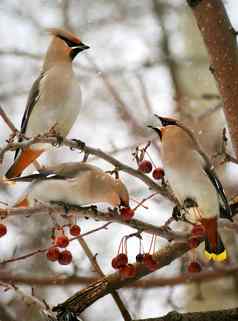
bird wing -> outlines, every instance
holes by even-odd
[[[79,176],[84,173],[89,172],[93,170],[95,171],[95,166],[82,162],[74,162],[70,163],[63,163],[55,166],[44,168],[37,173],[25,176],[11,178],[10,181],[23,182],[30,182],[38,180],[43,180],[56,179],[58,180],[73,179]]]
[[[39,77],[35,80],[30,91],[27,102],[24,114],[23,115],[22,121],[21,124],[21,128],[20,133],[23,134],[27,131],[26,130],[30,115],[33,109],[33,108],[39,99],[40,95],[39,91],[40,83],[41,79],[44,77],[44,73],[41,73]],[[15,155],[14,159],[16,159],[20,149],[17,149],[15,153]],[[19,138],[19,142],[21,142],[23,138]]]
[[[66,178],[55,173],[47,171],[43,171],[38,173],[25,176],[20,177],[16,177],[9,179],[9,181],[22,182],[29,182],[42,180],[57,179],[64,179]]]
[[[232,218],[232,214],[230,206],[221,183],[215,172],[210,168],[206,166],[205,168],[204,166],[204,171],[205,171],[209,178],[216,190],[219,196],[223,210],[222,212],[226,218],[230,219]]]

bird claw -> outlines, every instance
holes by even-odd
[[[90,210],[96,213],[98,212],[97,206],[95,205],[91,205],[90,208]]]
[[[57,141],[56,146],[60,147],[63,143],[64,138],[63,137],[63,136],[58,135],[56,138]]]
[[[56,205],[60,206],[64,208],[65,214],[68,214],[71,208],[71,207],[70,205],[65,203],[61,201],[51,201],[50,203],[54,205]]]
[[[184,216],[184,215],[185,214],[181,213],[181,209],[177,206],[176,205],[173,209],[172,213],[172,217],[177,221],[183,220]]]
[[[56,138],[56,142],[52,144],[52,145],[56,147],[60,147],[63,143],[64,138],[62,137],[64,136],[56,135],[55,138]]]
[[[177,221],[182,221],[189,222],[186,218],[187,209],[195,207],[198,207],[198,205],[196,201],[189,197],[184,200],[182,208],[177,205],[174,207],[172,213],[172,217]]]
[[[118,208],[117,207],[111,208],[109,206],[108,211],[108,212],[114,215],[118,215]]]
[[[162,228],[164,232],[171,232],[172,230],[168,225],[164,225],[160,227]]]
[[[78,144],[77,145],[81,150],[85,150],[84,149],[86,145],[85,143],[80,140],[76,139],[72,139],[72,141],[73,141]]]

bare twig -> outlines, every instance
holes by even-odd
[[[128,226],[139,231],[159,236],[168,240],[185,240],[189,237],[189,233],[176,232],[166,226],[156,226],[136,219],[132,219],[129,221],[124,221],[120,215],[114,211],[106,212],[102,212],[90,207],[81,207],[73,205],[67,204],[67,208],[70,212],[70,213],[84,217],[92,218],[98,221],[103,221],[114,222]],[[0,217],[13,216],[18,215],[23,215],[28,217],[32,215],[49,215],[53,212],[63,216],[65,215],[65,206],[56,206],[52,207],[42,206],[37,206],[30,208],[14,208],[0,209]]]
[[[145,128],[139,124],[135,117],[130,112],[129,113],[130,109],[125,102],[121,97],[118,91],[112,83],[108,75],[101,71],[92,57],[88,54],[87,53],[87,58],[90,63],[94,69],[97,75],[99,75],[102,80],[110,93],[116,102],[118,106],[121,119],[125,121],[129,124],[129,129],[135,133],[137,135],[144,136]]]
[[[5,122],[12,132],[14,134],[18,133],[18,131],[16,127],[15,127],[13,123],[8,116],[1,106],[0,107],[0,115]]]
[[[108,162],[113,165],[119,170],[123,171],[143,181],[150,188],[156,191],[167,198],[174,202],[177,202],[173,195],[172,195],[163,187],[156,183],[146,175],[139,171],[121,162],[99,149],[87,146],[82,141],[78,140],[71,140],[64,138],[62,144],[72,149],[79,150],[84,152],[89,155],[94,155]],[[0,160],[7,151],[13,151],[19,148],[23,149],[28,147],[36,143],[48,143],[56,147],[58,143],[57,137],[46,137],[46,135],[40,135],[31,139],[18,143],[9,143],[1,150],[0,155]]]
[[[63,21],[63,27],[68,30],[70,31],[72,28],[71,29],[70,12],[70,4],[71,6],[70,0],[65,0],[60,3],[62,15]]]
[[[151,105],[147,90],[141,74],[139,73],[137,73],[136,76],[137,77],[141,92],[143,101],[144,103],[144,105],[148,113],[148,114],[152,114],[153,112],[152,105]]]
[[[36,60],[37,60],[41,59],[42,55],[34,53],[31,53],[27,51],[16,49],[4,49],[0,50],[0,56],[3,55],[12,56],[10,55],[21,57],[25,57],[30,58]]]
[[[103,277],[105,276],[96,259],[96,256],[94,256],[87,244],[85,240],[83,238],[79,238],[78,241],[82,247],[85,253],[90,261],[96,272],[99,276]],[[132,320],[130,315],[124,304],[119,295],[116,291],[112,291],[112,293],[111,294],[121,313],[125,321],[130,321]]]
[[[125,286],[129,288],[150,289],[161,287],[165,287],[169,286],[171,287],[183,284],[194,283],[208,282],[216,280],[222,278],[226,278],[231,277],[238,272],[238,265],[232,265],[232,266],[220,268],[216,268],[215,270],[205,270],[198,273],[184,273],[177,275],[169,277],[153,277],[142,279]],[[91,276],[69,276],[65,275],[43,276],[25,275],[9,272],[1,272],[0,279],[1,281],[9,283],[30,285],[51,286],[63,286],[80,284],[83,285],[87,285],[100,279],[99,277]]]
[[[14,257],[4,260],[0,262],[0,267],[1,265],[5,265],[8,263],[14,262],[26,259],[27,258],[31,257],[35,255],[45,253],[48,249],[50,247],[46,247],[48,248],[39,249],[31,252],[24,255],[18,256],[19,257]],[[107,228],[107,226],[111,223],[109,222],[100,227],[89,231],[79,236],[74,237],[69,239],[69,242],[71,242],[75,240],[86,236],[101,230]]]
[[[2,287],[6,289],[7,290],[11,289],[16,292],[17,296],[18,295],[22,302],[23,302],[28,305],[35,305],[40,311],[44,313],[44,315],[48,316],[50,317],[52,321],[55,320],[55,316],[46,304],[33,295],[31,295],[27,294],[20,289],[16,286],[11,284],[0,281],[0,287]]]
[[[162,2],[157,0],[152,0],[154,11],[158,19],[158,22],[162,30],[162,39],[160,44],[160,48],[162,48],[165,61],[166,64],[169,70],[172,82],[173,87],[174,85],[175,97],[178,105],[181,97],[181,94],[179,84],[176,73],[175,62],[171,57],[171,52],[169,42],[169,33],[166,28],[166,12],[169,6],[168,6],[166,2]],[[179,108],[176,109],[179,111]]]
[[[89,287],[82,290],[78,292],[71,297],[63,303],[53,308],[53,311],[57,311],[58,314],[62,316],[67,316],[68,313],[80,314],[83,311],[89,306],[99,299],[115,290],[123,287],[128,285],[128,284],[132,283],[146,275],[150,274],[152,272],[143,264],[139,263],[135,263],[136,275],[131,278],[122,278],[120,273],[111,274],[93,283],[91,283]],[[177,258],[180,257],[190,249],[187,243],[180,242],[176,242],[173,244],[165,247],[159,251],[155,253],[153,257],[156,262],[156,269],[159,269],[169,264]]]

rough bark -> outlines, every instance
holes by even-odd
[[[88,307],[96,301],[101,298],[108,294],[112,293],[112,291],[123,287],[135,281],[152,272],[145,265],[136,263],[138,264],[134,264],[136,268],[136,275],[131,278],[122,278],[119,273],[115,273],[108,275],[108,276],[90,284],[88,287],[79,291],[72,296],[63,303],[62,303],[52,309],[58,313],[58,320],[67,320],[67,315],[72,314],[78,315],[82,312]],[[172,262],[177,258],[180,257],[189,250],[188,244],[183,242],[176,242],[175,244],[169,245],[157,252],[153,256],[157,263],[156,270],[168,265]]]
[[[235,309],[230,309],[214,311],[201,312],[185,313],[179,313],[175,311],[170,312],[166,315],[161,317],[136,320],[133,321],[233,321],[238,320],[238,308],[233,308]]]
[[[220,94],[223,101],[223,107],[229,130],[233,147],[237,158],[238,154],[238,123],[237,121],[238,107],[237,103],[238,99],[238,58],[236,44],[236,34],[231,24],[223,4],[221,0],[187,0],[188,5],[191,7],[195,17],[209,54],[211,64],[210,69],[216,79]]]

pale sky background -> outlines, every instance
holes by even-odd
[[[105,71],[116,70],[111,79],[135,117],[142,126],[154,121],[151,113],[156,112],[165,115],[173,114],[175,106],[169,73],[165,65],[159,64],[147,69],[143,64],[162,58],[161,49],[157,46],[161,35],[161,29],[152,11],[151,0],[146,6],[142,0],[138,1],[122,2],[128,17],[124,19],[118,19],[117,2],[109,1],[91,1],[89,7],[87,0],[81,0],[79,11],[77,0],[72,0],[73,6],[78,9],[70,13],[71,21],[83,41],[91,47],[88,55],[92,56],[101,70]],[[61,1],[1,0],[0,5],[0,65],[1,71],[0,88],[0,102],[15,124],[19,128],[26,101],[27,94],[34,79],[38,76],[43,58],[37,60],[14,55],[4,55],[2,52],[15,49],[31,53],[44,55],[50,40],[44,29],[51,26],[61,26],[63,21],[60,9]],[[69,135],[72,138],[80,138],[89,145],[100,148],[108,152],[143,142],[145,138],[132,136],[130,129],[119,117],[116,103],[105,88],[99,74],[89,71],[91,67],[87,59],[87,53],[83,53],[75,61],[75,70],[80,80],[83,94],[84,107]],[[33,239],[36,227],[40,243],[35,246],[42,247],[49,245],[49,221],[42,224],[37,218],[35,221],[24,218],[20,221],[12,219],[8,221],[9,233],[0,242],[0,251],[1,259],[11,256],[14,250],[18,256],[26,252],[29,246],[25,236]],[[130,304],[130,311],[138,318],[162,315],[174,308],[168,301],[171,289],[167,287],[145,291],[145,296],[139,309],[133,302],[136,295],[141,296],[140,290],[122,290],[122,295]],[[109,263],[117,251],[118,245],[122,236],[135,230],[113,224],[108,232],[102,231],[87,238],[88,242],[94,253],[98,253],[98,260],[106,274],[113,271]],[[161,225],[169,217],[172,206],[159,195],[156,202],[148,201],[149,211],[142,208],[136,213],[136,218],[155,224]],[[181,23],[176,12],[171,12],[166,21],[166,26],[169,31],[173,52],[179,56],[186,47],[185,42],[180,33]],[[87,311],[87,320],[97,320],[97,313],[102,312],[102,307],[107,309],[107,315],[103,315],[104,321],[121,320],[120,314],[113,304],[111,298],[107,296],[90,307]],[[47,164],[63,161],[79,161],[83,156],[78,152],[62,148],[53,150],[41,157],[41,162]],[[50,304],[54,305],[64,300],[77,290],[79,286],[71,286],[66,289],[50,287],[43,295]],[[138,199],[148,196],[150,192],[140,181],[125,174],[120,175],[127,185],[131,196]],[[190,310],[187,286],[179,286],[174,289],[172,298],[181,311]],[[77,244],[70,244],[79,274],[87,274],[90,268],[88,263]],[[8,202],[11,206],[23,192],[27,185],[21,184],[9,189],[8,193],[0,191],[0,200]],[[7,271],[24,273],[33,272],[37,262],[29,260],[6,266]],[[225,0],[228,13],[234,27],[238,29],[238,0]],[[148,112],[144,106],[136,76],[137,72],[142,76],[150,101],[152,112]],[[172,275],[179,271],[180,262],[176,261],[155,274],[165,276]],[[58,272],[73,273],[73,266],[62,267],[56,264],[49,264],[48,273]],[[122,161],[136,167],[131,155],[132,149],[114,155]],[[0,119],[0,144],[3,145],[10,132],[4,123]],[[138,244],[137,239],[129,242],[129,257],[132,262],[137,254]],[[102,224],[79,219],[82,230],[86,231]],[[221,305],[230,307],[237,304],[233,294],[225,296]],[[1,170],[2,176],[13,159],[13,153],[7,153]],[[2,293],[0,288],[0,302],[10,304],[14,293]],[[97,159],[91,161],[106,170],[113,169],[110,165]],[[161,164],[159,155],[152,148],[151,153],[156,164]],[[96,20],[106,18],[111,22],[94,26]],[[48,264],[42,255],[38,262],[43,269]],[[149,247],[150,237],[144,236],[145,248]],[[209,308],[216,308],[216,302],[211,298]],[[158,248],[167,243],[159,238]],[[169,1],[176,5],[184,1]],[[24,287],[25,291],[30,293],[30,287]],[[26,172],[32,172],[33,168],[29,168]],[[132,14],[129,7],[133,7]],[[221,291],[221,297],[225,294]]]

